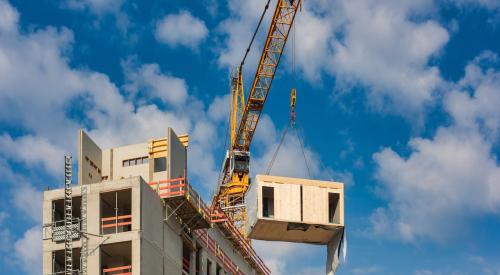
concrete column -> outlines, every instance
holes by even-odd
[[[189,274],[194,275],[196,274],[196,251],[194,250],[192,250],[190,254],[190,267]]]

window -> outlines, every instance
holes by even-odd
[[[337,193],[328,193],[328,219],[329,223],[340,223],[339,216],[339,214],[337,210],[339,199],[339,194]]]
[[[159,158],[155,158],[154,161],[154,172],[159,172],[166,171],[166,161],[167,163],[166,157],[161,157]]]
[[[216,275],[222,275],[222,267],[221,266],[217,264],[216,269]]]
[[[262,188],[263,208],[262,206],[263,212],[263,217],[274,218],[274,189],[273,187],[263,186]]]
[[[141,158],[136,158],[123,160],[122,165],[123,167],[134,166],[134,165],[147,164],[148,162],[148,157],[139,157]]]

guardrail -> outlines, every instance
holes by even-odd
[[[204,213],[209,218],[209,214],[207,210],[207,206],[199,195],[190,185],[184,177],[177,178],[168,180],[162,180],[154,182],[150,182],[147,184],[154,189],[158,194],[161,198],[165,199],[177,197],[181,196],[185,196],[191,204],[195,206],[199,211]]]
[[[117,216],[101,218],[101,231],[104,231],[104,229],[109,228],[115,228],[115,233],[119,232],[118,231],[118,227],[122,227],[133,224],[132,223],[132,215],[120,215],[122,216]]]
[[[122,266],[110,268],[103,269],[103,274],[106,275],[131,275],[132,273],[132,265],[128,265],[126,266]]]

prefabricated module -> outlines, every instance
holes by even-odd
[[[175,274],[271,274],[270,270],[253,249],[250,239],[306,243],[327,246],[326,274],[332,274],[336,272],[341,241],[344,235],[344,187],[340,182],[262,175],[257,175],[252,182],[250,176],[250,146],[297,13],[301,8],[301,0],[276,0],[276,5],[248,95],[245,100],[243,73],[243,66],[271,1],[266,5],[250,43],[239,66],[230,75],[230,141],[211,203],[207,204],[189,182],[187,164],[189,135],[177,135],[168,127],[164,137],[153,138],[147,142],[102,150],[82,129],[79,133],[78,185],[72,185],[72,159],[65,157],[65,188],[44,191],[43,212],[43,274],[100,274],[104,275]],[[296,90],[293,84],[290,100],[290,125],[295,125]],[[296,53],[292,47],[292,60]]]

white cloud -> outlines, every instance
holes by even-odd
[[[287,176],[291,177],[324,179],[328,180],[332,179],[332,175],[337,176],[335,180],[349,179],[348,174],[336,173],[331,169],[323,166],[319,155],[313,149],[302,143],[307,141],[299,140],[296,129],[290,128],[287,133],[277,155],[271,170],[269,174],[280,176]],[[282,132],[279,133],[268,115],[263,115],[256,130],[253,144],[253,148],[258,148],[258,153],[252,155],[251,161],[252,173],[259,174],[265,174],[268,168],[282,137]]]
[[[42,259],[41,255],[42,249],[42,234],[40,226],[35,226],[25,232],[23,237],[15,242],[14,247],[15,256],[21,267],[27,274],[31,274],[36,273],[42,269]]]
[[[4,32],[8,32],[17,29],[17,25],[19,18],[19,14],[7,1],[3,0],[1,0],[0,3],[0,31]],[[1,65],[2,61],[0,58],[0,63]]]
[[[444,2],[450,2],[455,4],[462,8],[473,7],[480,7],[492,10],[495,10],[500,8],[500,2],[496,0],[441,0]]]
[[[144,64],[138,68],[131,65],[130,61],[124,63],[124,68],[127,79],[127,83],[125,85],[125,90],[131,93],[134,99],[145,98],[160,98],[165,103],[169,103],[175,105],[179,105],[184,104],[188,96],[188,87],[184,79],[179,78],[169,75],[162,74],[158,64]]]
[[[36,222],[37,224],[41,224],[42,216],[42,192],[38,190],[28,183],[17,182],[13,191],[12,190],[13,196],[14,205],[24,213],[22,214],[26,214],[28,218],[27,220]]]
[[[449,40],[449,32],[435,20],[414,18],[429,18],[435,9],[432,0],[413,1],[408,0],[400,1],[387,0],[377,1],[351,0],[339,0],[333,1],[315,0],[304,2],[303,11],[298,13],[296,20],[296,50],[295,59],[299,75],[317,86],[324,74],[337,80],[337,88],[334,92],[351,90],[352,86],[361,86],[366,88],[369,104],[377,110],[402,114],[408,118],[421,117],[425,108],[435,102],[437,92],[443,83],[439,69],[430,63]],[[265,1],[228,1],[228,7],[231,12],[231,17],[220,24],[219,29],[224,39],[219,51],[218,63],[222,66],[233,66],[238,64],[243,56],[245,49],[255,27]],[[253,68],[259,54],[269,22],[267,17],[261,33],[257,38],[252,54],[246,60]],[[291,70],[291,52],[284,55],[287,66],[281,68]],[[292,48],[290,39],[287,48]]]
[[[260,257],[265,260],[266,266],[270,269],[272,274],[280,275],[285,274],[317,274],[324,273],[327,267],[319,267],[306,264],[301,265],[301,269],[295,269],[291,267],[290,263],[300,261],[304,261],[304,257],[300,255],[317,255],[321,253],[326,253],[326,249],[322,246],[307,244],[280,242],[274,242],[254,240],[252,244],[254,248]]]
[[[189,47],[195,49],[208,37],[208,30],[204,21],[191,15],[188,11],[181,11],[177,14],[171,14],[158,21],[156,25],[155,36],[157,40],[172,47],[183,46]]]
[[[380,183],[381,194],[389,201],[389,207],[376,210],[371,218],[372,231],[376,234],[397,236],[405,241],[412,241],[423,238],[428,238],[438,241],[445,241],[462,233],[470,227],[468,221],[477,216],[500,213],[500,167],[497,159],[492,153],[492,147],[498,140],[499,115],[500,111],[495,107],[499,101],[500,75],[490,69],[482,70],[477,59],[467,67],[466,75],[457,85],[456,90],[449,93],[443,102],[453,119],[452,125],[439,128],[433,138],[414,138],[409,141],[410,154],[403,157],[387,147],[373,156],[377,166],[376,176]]]
[[[242,60],[248,45],[251,39],[267,0],[257,0],[251,1],[239,0],[227,1],[230,17],[219,24],[217,28],[218,33],[222,36],[222,44],[216,49],[219,55],[217,62],[220,67],[229,67],[238,66]],[[252,50],[247,57],[245,65],[247,69],[254,69],[258,61],[258,57],[262,49],[262,45],[265,37],[263,37],[267,31],[272,13],[275,6],[271,4],[261,27],[259,34],[254,42]],[[250,70],[246,70],[245,74],[254,72]]]
[[[52,174],[56,174],[61,171],[62,163],[62,156],[64,155],[64,151],[50,143],[49,141],[42,137],[36,137],[29,135],[14,139],[7,134],[0,135],[0,155],[4,155],[6,157],[11,158],[12,161],[20,161],[26,165],[31,166],[40,164]],[[55,161],[59,159],[59,162]]]
[[[95,27],[100,24],[100,20],[107,15],[112,15],[115,17],[117,26],[122,33],[126,33],[128,27],[130,23],[127,14],[122,10],[124,2],[123,0],[65,0],[62,5],[66,8],[73,10],[82,11],[88,11],[93,14],[98,18],[94,23]]]
[[[369,101],[375,107],[381,109],[389,107],[399,113],[409,116],[420,113],[424,107],[434,101],[434,93],[442,81],[438,67],[428,65],[431,58],[438,53],[447,42],[449,38],[448,32],[435,21],[412,22],[409,18],[426,4],[416,4],[406,1],[396,4],[392,1],[344,1],[343,7],[347,20],[343,27],[344,37],[334,42],[334,54],[328,69],[342,82],[353,85],[360,84],[368,88]]]
[[[480,63],[495,63],[499,61],[498,56],[490,52],[485,52],[474,60],[472,63],[468,64],[465,70],[465,76],[458,84],[455,91],[447,94],[445,101],[445,107],[452,116],[456,124],[466,127],[475,127],[477,124],[483,130],[483,134],[487,134],[491,138],[496,137],[500,132],[500,110],[497,105],[500,101],[499,83],[500,85],[500,72],[490,69],[483,70]],[[474,90],[473,94],[468,93],[469,90]]]

